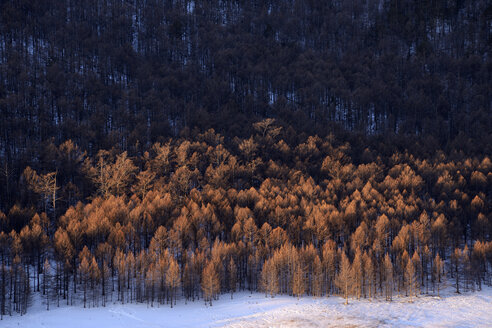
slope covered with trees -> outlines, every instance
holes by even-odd
[[[123,149],[157,142],[161,136],[175,136],[184,128],[214,129],[220,133],[248,135],[248,125],[237,124],[243,120],[251,123],[261,118],[274,116],[309,134],[325,135],[336,127],[370,134],[399,133],[414,135],[433,135],[441,143],[459,136],[490,139],[491,113],[491,64],[490,57],[492,6],[485,0],[388,1],[384,0],[322,1],[290,0],[285,1],[119,0],[96,0],[89,2],[41,0],[2,0],[0,10],[0,120],[0,150],[7,158],[22,159],[43,140],[54,138],[57,145],[70,138],[93,155],[116,144]]]
[[[1,313],[25,312],[32,292],[42,293],[47,306],[81,299],[85,307],[103,305],[111,298],[123,302],[173,303],[177,298],[202,299],[211,304],[221,294],[230,293],[230,298],[238,290],[264,291],[266,295],[288,294],[298,297],[305,295],[342,295],[346,298],[391,298],[396,294],[413,298],[423,293],[438,293],[444,284],[453,285],[457,291],[481,289],[482,284],[491,285],[492,253],[490,211],[492,164],[489,157],[468,157],[458,152],[422,156],[405,151],[381,157],[383,150],[370,147],[360,150],[333,137],[306,136],[288,140],[289,134],[272,120],[268,119],[254,124],[255,133],[247,138],[228,139],[212,130],[155,144],[147,152],[134,156],[113,149],[100,151],[92,158],[70,140],[58,146],[50,144],[50,158],[44,164],[45,174],[27,166],[18,185],[25,201],[0,214]]]
[[[0,2],[0,314],[27,311],[32,293],[41,293],[47,306],[80,299],[85,306],[104,305],[113,295],[122,302],[174,303],[177,298],[202,299],[211,304],[219,295],[245,289],[263,291],[268,295],[342,295],[346,298],[383,297],[390,300],[395,293],[415,297],[422,293],[438,293],[443,283],[453,284],[458,292],[491,284],[492,114],[491,74],[492,6],[488,1],[363,1],[95,0],[91,1],[13,0]]]

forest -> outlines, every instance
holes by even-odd
[[[445,285],[453,285],[456,291],[481,289],[482,284],[490,285],[492,264],[491,218],[492,163],[489,157],[468,157],[461,153],[446,154],[442,151],[423,157],[405,151],[386,156],[368,147],[359,151],[331,135],[326,137],[310,136],[298,143],[288,140],[288,133],[271,118],[253,124],[254,132],[250,137],[230,140],[211,129],[190,138],[171,139],[165,143],[156,143],[142,155],[130,157],[126,151],[101,150],[92,158],[70,139],[60,145],[47,144],[43,162],[53,170],[45,173],[26,166],[18,183],[25,206],[16,203],[6,214],[0,212],[0,309],[2,314],[26,311],[33,293],[41,293],[47,306],[82,299],[84,306],[104,306],[107,301],[162,303],[173,305],[177,298],[202,299],[211,304],[221,294],[233,294],[238,290],[264,291],[268,295],[342,295],[346,298],[379,297],[391,300],[393,294],[415,297],[423,293],[437,293]]]
[[[492,285],[492,64],[490,57],[492,34],[492,5],[486,1],[393,1],[389,0],[317,1],[93,0],[89,1],[13,0],[0,2],[0,316],[26,313],[36,295],[48,309],[63,304],[104,307],[108,302],[162,304],[174,305],[178,299],[212,303],[219,297],[233,297],[237,291],[261,291],[271,298],[278,294],[324,297],[338,294],[346,300],[366,298],[391,299],[396,295],[413,299],[452,286],[457,293]]]

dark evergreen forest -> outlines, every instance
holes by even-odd
[[[270,294],[392,298],[393,294],[413,296],[438,292],[441,287],[452,283],[458,292],[492,284],[492,60],[492,6],[488,1],[448,0],[255,1],[119,0],[13,0],[0,3],[0,315],[26,312],[34,292],[42,294],[47,306],[63,302],[103,307],[107,301],[171,303],[178,298],[211,300],[239,289],[260,290]]]

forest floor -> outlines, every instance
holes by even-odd
[[[395,298],[390,303],[380,299],[371,301],[367,300],[349,300],[349,305],[344,305],[344,300],[339,297],[317,298],[307,297],[297,298],[286,296],[277,296],[273,299],[260,293],[251,294],[246,292],[235,294],[232,301],[229,295],[221,295],[220,300],[214,302],[212,307],[205,305],[202,300],[185,304],[183,299],[173,308],[163,305],[151,307],[146,304],[134,304],[108,303],[106,307],[87,308],[83,309],[82,305],[53,307],[48,312],[40,299],[35,299],[27,314],[23,316],[17,315],[4,317],[0,323],[0,327],[12,328],[17,327],[29,328],[36,327],[62,328],[97,327],[109,328],[118,327],[140,328],[147,327],[395,327],[492,327],[492,288],[486,287],[480,292],[455,294],[450,286],[443,294],[442,298],[432,296],[422,295],[410,302],[408,298]]]

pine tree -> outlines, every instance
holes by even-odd
[[[101,276],[100,274],[101,280],[101,288],[102,302],[102,306],[105,307],[107,298],[108,290],[110,279],[111,270],[108,265],[105,261],[103,261],[101,269]]]
[[[353,287],[355,290],[355,295],[359,301],[362,294],[363,280],[364,278],[362,253],[360,249],[361,248],[357,248],[354,259],[352,265],[352,269]]]
[[[417,284],[417,280],[415,271],[415,267],[413,261],[410,259],[408,259],[405,270],[405,283],[407,294],[410,298],[410,302],[412,302],[414,298],[412,297],[416,295]]]
[[[261,282],[262,288],[265,292],[266,297],[269,293],[272,298],[279,292],[278,270],[276,266],[275,259],[271,258],[264,263],[261,274]]]
[[[419,279],[419,275],[421,278],[422,274],[422,264],[421,259],[416,250],[413,255],[411,260],[414,266],[415,272],[415,277],[416,281],[415,282],[416,292],[417,296],[419,292],[422,293],[422,286],[420,283],[421,280],[423,280],[423,279]]]
[[[177,287],[178,289],[181,285],[180,272],[179,266],[177,262],[173,257],[170,261],[169,267],[166,274],[166,284],[169,289],[170,289],[171,293],[171,309],[173,306],[173,301],[174,299],[174,304],[176,304],[176,297]]]
[[[313,296],[317,297],[321,297],[323,293],[323,278],[324,280],[323,267],[321,261],[318,255],[317,255],[314,260],[313,267],[312,288],[312,292]]]
[[[84,309],[86,306],[88,284],[90,277],[90,265],[86,257],[84,256],[80,262],[79,267],[79,272],[81,283],[83,287],[83,297]]]
[[[98,285],[101,274],[101,272],[94,256],[92,256],[92,257],[89,270],[90,281],[90,285],[92,296],[93,306],[96,306],[98,303],[97,298],[97,294],[98,294],[96,286]]]
[[[440,290],[443,282],[444,276],[443,277],[444,267],[444,261],[440,258],[439,254],[436,254],[434,261],[433,270],[434,268],[433,276],[433,280],[434,282],[437,286],[437,296],[440,297]]]
[[[153,307],[155,298],[156,291],[156,287],[159,280],[158,274],[155,263],[151,263],[147,266],[142,266],[141,269],[142,273],[145,272],[143,276],[145,288],[144,295],[142,295],[142,298],[147,300],[148,305],[150,301],[150,306]]]
[[[233,293],[236,292],[237,280],[237,267],[234,260],[232,256],[231,257],[228,265],[229,283],[229,287],[231,294],[231,299],[233,299]]]
[[[205,302],[209,302],[210,306],[212,306],[212,300],[215,299],[220,290],[220,281],[218,273],[215,265],[212,261],[208,261],[203,271],[202,276],[202,288],[204,296]]]
[[[392,300],[393,284],[393,267],[392,262],[388,254],[389,253],[386,253],[384,259],[384,273],[385,283],[384,281],[385,287],[385,292],[387,302]]]
[[[298,300],[305,292],[306,286],[306,284],[304,274],[304,270],[299,260],[294,266],[294,270],[292,280],[292,291],[295,297],[296,295]]]
[[[467,245],[465,245],[463,250],[462,253],[462,257],[461,259],[463,275],[465,290],[467,291],[471,289],[473,292],[475,289],[475,287],[473,279],[473,270],[471,266],[470,256],[470,252]]]
[[[353,285],[353,274],[350,262],[344,251],[342,251],[339,272],[336,278],[335,284],[341,292],[345,300],[345,304],[348,305],[348,298],[352,291]]]
[[[332,293],[335,281],[336,267],[337,255],[336,248],[335,244],[333,240],[328,240],[323,246],[323,251],[322,255],[323,259],[323,268],[325,275],[326,294]]]
[[[462,268],[462,259],[463,255],[461,250],[457,247],[451,257],[452,261],[452,266],[453,266],[452,270],[455,277],[455,283],[456,293],[460,294],[460,276],[462,272],[461,270]]]
[[[375,293],[375,280],[374,273],[375,273],[373,261],[371,255],[370,255],[366,252],[365,251],[363,256],[364,272],[364,279],[365,293],[365,297],[369,297],[370,300],[374,295]]]
[[[36,171],[27,166],[23,173],[30,189],[39,194],[43,195],[44,208],[44,212],[47,213],[47,207],[50,202],[53,211],[53,215],[54,221],[56,218],[56,203],[59,199],[57,196],[57,191],[60,189],[57,185],[57,172],[53,172],[42,175],[38,175]]]

